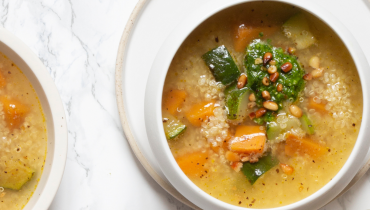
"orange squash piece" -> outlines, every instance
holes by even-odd
[[[187,95],[186,91],[182,90],[178,90],[176,89],[174,90],[170,90],[172,91],[168,92],[165,98],[164,104],[164,108],[172,115],[174,115],[181,106],[185,100]]]
[[[286,141],[285,150],[286,155],[291,156],[293,156],[297,154],[302,155],[308,154],[310,156],[315,158],[325,154],[326,150],[326,148],[311,140],[312,139],[304,138],[299,138],[296,136],[292,134],[288,134],[287,137]]]
[[[263,38],[265,38],[271,35],[277,31],[278,31],[280,27],[276,26],[267,27],[263,27],[247,26],[245,24],[240,24],[242,25],[237,26],[234,31],[234,48],[236,52],[243,52],[248,44],[254,39],[258,38],[260,33],[262,32],[263,34]]]
[[[195,126],[201,126],[201,124],[207,117],[212,116],[214,115],[213,111],[215,107],[215,102],[214,100],[212,101],[208,101],[199,103],[194,105],[187,111],[186,116],[189,122]]]
[[[313,97],[311,97],[310,99],[309,97],[308,108],[311,109],[315,109],[316,111],[321,113],[324,114],[328,112],[325,108],[326,105],[322,103],[316,103],[313,99]]]
[[[241,153],[262,153],[264,150],[264,148],[266,140],[266,136],[265,131],[260,130],[260,126],[238,126],[236,129],[235,137],[240,137],[235,139],[231,142],[230,147],[231,151]]]
[[[2,73],[0,73],[0,88],[2,88],[6,86],[6,80]]]
[[[18,101],[14,99],[10,99],[4,96],[0,98],[1,103],[3,104],[3,108],[5,117],[5,120],[9,129],[12,130],[16,128],[19,128],[22,123],[23,123],[25,115],[29,112],[29,108],[25,105]]]
[[[177,162],[182,171],[188,176],[200,176],[205,173],[206,169],[204,166],[208,158],[208,152],[203,153],[199,151],[198,152],[190,153],[182,156],[176,159]]]

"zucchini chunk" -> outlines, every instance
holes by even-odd
[[[300,119],[302,125],[302,129],[308,133],[308,134],[313,135],[315,132],[314,126],[313,125],[307,115],[308,114],[303,114],[301,118]]]
[[[0,167],[0,187],[1,187],[14,190],[20,190],[24,184],[28,182],[33,176],[34,171],[28,167],[24,166],[23,164],[18,161],[14,161],[10,160],[12,161],[6,161],[5,166],[6,167]]]
[[[247,115],[247,111],[248,97],[250,92],[248,88],[246,87],[239,89],[237,87],[237,83],[233,83],[233,84],[227,87],[224,92],[225,94],[225,103],[227,111],[227,118],[230,120],[241,120],[245,119]]]
[[[240,72],[232,57],[227,49],[224,45],[223,45],[211,50],[203,55],[202,58],[211,71],[217,82],[220,82],[225,85],[228,85],[233,82],[239,77],[240,73]]]
[[[316,39],[310,31],[310,29],[307,21],[305,17],[302,13],[300,13],[296,15],[287,20],[283,25],[283,31],[285,35],[293,40],[298,50],[307,48],[315,43],[316,43]]]
[[[266,128],[266,132],[268,140],[275,140],[279,135],[291,130],[291,129],[296,128],[298,128],[300,125],[298,118],[292,116],[288,116],[288,120],[283,124],[287,124],[285,128],[281,128],[281,127],[278,123],[274,121],[268,122]]]
[[[252,185],[256,182],[258,178],[275,166],[279,163],[278,159],[276,157],[272,157],[271,154],[267,154],[269,155],[263,157],[259,159],[259,161],[255,163],[245,162],[241,170],[243,173],[247,178]]]
[[[186,130],[186,126],[173,116],[168,114],[165,114],[163,118],[163,125],[165,133],[167,140],[173,139],[182,133]]]

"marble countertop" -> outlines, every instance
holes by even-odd
[[[0,0],[0,27],[4,27],[25,42],[41,60],[47,68],[59,91],[67,114],[68,132],[68,156],[63,179],[55,198],[49,209],[53,210],[76,209],[169,209],[186,210],[191,208],[184,205],[165,192],[146,172],[136,159],[124,137],[119,118],[116,104],[114,79],[116,55],[120,39],[127,20],[138,0]],[[363,209],[370,209],[370,172],[368,172],[352,189],[342,196],[322,209],[328,210]],[[354,34],[359,41],[368,39],[370,32],[368,27],[362,31],[356,30],[354,26],[361,24],[361,21],[346,21],[346,10],[354,10],[370,20],[369,6],[362,0],[343,0],[337,1],[341,7],[336,11],[332,11]],[[329,8],[329,2],[316,0],[322,6]],[[363,46],[364,53],[370,56],[370,47]]]

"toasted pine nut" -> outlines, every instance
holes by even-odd
[[[283,90],[283,85],[281,84],[280,83],[277,87],[277,91],[280,92]]]
[[[255,116],[258,118],[264,115],[267,111],[265,108],[261,108],[259,109],[255,112]]]
[[[268,61],[272,60],[272,54],[269,52],[268,52],[264,54],[263,59],[263,65],[265,66],[270,62]]]
[[[315,56],[312,56],[309,61],[309,64],[311,67],[317,69],[315,68],[319,68],[320,62],[320,61],[319,57]]]
[[[267,77],[264,77],[262,81],[262,83],[266,86],[270,85],[269,84],[269,81]]]
[[[263,106],[267,109],[269,110],[276,111],[278,110],[278,106],[277,103],[276,103],[272,101],[265,101],[264,103],[263,101]]]
[[[312,75],[309,73],[308,73],[304,75],[303,78],[303,79],[307,81],[312,80]]]
[[[266,91],[262,91],[262,97],[266,100],[272,99],[271,98],[270,93],[269,92],[265,90]]]
[[[323,70],[323,68],[319,68],[317,69],[316,69],[311,72],[312,78],[318,78],[322,76],[324,68]]]
[[[258,64],[264,63],[263,62],[262,58],[256,58],[255,61],[256,66]]]
[[[240,89],[244,87],[246,85],[247,81],[247,76],[244,74],[242,74],[238,79],[237,88]]]
[[[268,73],[271,74],[275,73],[276,71],[277,73],[277,67],[275,65],[271,65],[268,69]]]
[[[279,77],[279,73],[277,72],[274,73],[270,75],[270,79],[272,82],[276,82],[277,81]]]
[[[280,163],[279,165],[282,170],[285,174],[290,175],[294,172],[294,168],[286,164]]]
[[[295,48],[289,47],[288,50],[289,55],[290,54],[294,54],[296,50]]]
[[[298,118],[302,117],[303,113],[302,111],[298,106],[294,105],[290,105],[289,108],[290,111],[292,115]]]
[[[249,102],[247,105],[249,109],[250,109],[256,106],[256,102]]]
[[[274,60],[272,60],[268,63],[271,65],[276,65],[276,61]]]
[[[286,73],[290,71],[292,68],[292,64],[289,62],[285,62],[287,63],[282,64],[280,68],[281,68],[282,71]]]
[[[251,93],[249,96],[249,101],[252,102],[256,101],[256,99],[254,93]]]
[[[251,120],[255,118],[256,116],[255,112],[251,112],[249,115],[249,116]]]

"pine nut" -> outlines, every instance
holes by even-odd
[[[255,118],[256,116],[255,112],[251,112],[249,115],[249,116],[251,120]]]
[[[249,96],[249,101],[252,102],[256,101],[256,99],[254,93],[251,93]]]
[[[258,64],[264,63],[263,62],[262,58],[256,58],[255,61],[256,66]]]
[[[324,68],[323,70],[323,68],[319,68],[317,69],[316,69],[311,72],[312,78],[318,78],[322,76]]]
[[[296,50],[295,48],[289,47],[288,50],[289,55],[290,54],[294,54]]]
[[[259,109],[255,112],[255,116],[258,118],[263,116],[267,111],[265,108],[261,108]]]
[[[237,88],[240,89],[244,87],[246,85],[247,81],[247,76],[244,74],[242,74],[238,79]]]
[[[271,65],[276,65],[276,61],[274,60],[272,60],[268,63]]]
[[[269,52],[268,52],[264,54],[263,59],[263,65],[265,66],[270,62],[268,61],[272,60],[272,54]]]
[[[289,108],[290,111],[292,115],[298,118],[302,117],[303,113],[302,111],[298,106],[294,105],[290,105]]]
[[[315,56],[312,56],[309,61],[309,66],[312,66],[310,67],[317,69],[315,68],[319,68],[320,62],[320,61],[319,57]]]
[[[281,84],[280,83],[277,87],[277,91],[280,92],[283,90],[283,85]]]
[[[277,103],[276,103],[272,101],[265,101],[264,103],[263,101],[263,106],[267,109],[269,110],[276,111],[278,110],[278,106]]]
[[[312,80],[312,75],[309,73],[308,73],[304,75],[303,78],[303,79],[307,81]]]
[[[277,81],[279,77],[279,73],[277,72],[274,73],[270,75],[270,79],[272,82],[276,82]]]
[[[271,65],[268,69],[268,73],[271,74],[275,73],[276,71],[277,73],[277,67],[275,65]]]
[[[262,83],[266,86],[270,85],[269,84],[269,81],[267,77],[264,77],[262,81]]]
[[[266,100],[272,99],[271,98],[270,93],[269,92],[265,90],[266,91],[262,91],[262,97]]]
[[[287,62],[281,65],[281,70],[286,73],[290,71],[292,68],[292,64],[289,62]]]
[[[256,106],[256,102],[249,102],[247,105],[249,109],[250,109]]]

